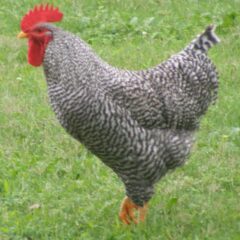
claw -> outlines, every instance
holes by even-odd
[[[140,207],[133,203],[131,199],[129,197],[125,197],[121,205],[119,215],[120,220],[125,224],[128,225],[132,222],[133,222],[136,224],[140,223],[139,222],[139,221],[144,222],[147,211],[147,204],[145,203],[143,207]],[[139,212],[138,219],[135,215],[135,212],[137,211]]]

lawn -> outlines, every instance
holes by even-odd
[[[210,240],[238,240],[240,235],[240,77],[240,0],[216,0],[205,1],[189,0],[105,0],[75,0],[49,1],[59,7],[65,14],[62,22],[58,26],[75,33],[90,44],[100,56],[113,65],[123,68],[138,69],[154,66],[183,48],[210,23],[218,25],[217,33],[222,43],[212,49],[209,54],[218,68],[220,78],[219,97],[216,105],[212,106],[202,121],[192,153],[186,165],[167,175],[157,186],[156,193],[150,203],[150,209],[146,222],[138,226],[123,226],[118,219],[118,209],[124,194],[123,185],[116,175],[82,146],[65,133],[57,121],[48,103],[47,91],[42,68],[34,68],[27,63],[27,41],[17,39],[21,17],[39,1],[26,0],[18,1],[12,0],[6,1],[0,0],[0,221],[0,240],[78,239],[137,240],[179,239]]]

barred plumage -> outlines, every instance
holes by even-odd
[[[218,82],[217,73],[215,67],[206,54],[208,49],[219,41],[213,31],[213,27],[209,26],[204,33],[197,38],[182,51],[156,67],[140,71],[129,71],[116,68],[111,66],[98,57],[90,47],[81,39],[50,24],[40,24],[39,27],[44,28],[51,32],[53,39],[47,46],[44,59],[44,69],[47,81],[50,100],[53,109],[62,126],[75,138],[85,145],[90,151],[96,155],[107,165],[115,171],[125,184],[127,194],[135,204],[141,206],[152,197],[154,184],[171,169],[182,165],[189,154],[193,141],[194,131],[198,128],[200,118],[206,111],[211,102],[216,101]]]

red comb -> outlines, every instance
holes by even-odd
[[[38,23],[45,22],[56,22],[61,21],[62,17],[63,17],[63,13],[62,13],[56,8],[54,9],[53,5],[47,5],[49,4],[44,5],[42,4],[38,6],[36,6],[27,13],[22,19],[21,24],[21,28],[23,32],[25,32],[30,28],[36,24]]]

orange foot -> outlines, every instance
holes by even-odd
[[[130,224],[132,220],[136,225],[137,223],[138,225],[139,221],[144,222],[147,211],[147,203],[145,203],[143,207],[138,206],[132,202],[132,201],[129,197],[125,197],[121,205],[119,215],[120,220],[125,224]],[[138,219],[135,215],[135,210],[139,212],[138,217]]]

